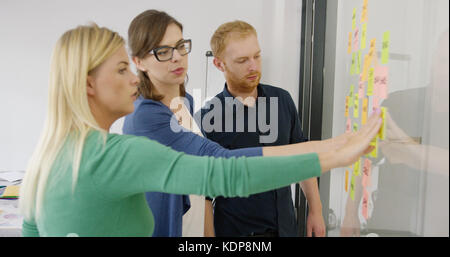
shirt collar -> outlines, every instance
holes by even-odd
[[[258,83],[257,90],[257,96],[260,97],[265,97],[266,95],[263,88],[261,82],[259,85]],[[224,97],[233,97],[233,99],[235,98],[229,91],[227,85],[227,83],[226,82],[224,88],[223,93]]]

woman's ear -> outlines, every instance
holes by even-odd
[[[87,92],[88,96],[94,96],[95,94],[95,79],[90,75],[88,75],[87,78],[87,82],[86,84],[87,88]]]
[[[135,65],[137,69],[143,72],[147,72],[147,70],[143,67],[142,62],[143,61],[139,58],[135,56],[131,58],[133,59],[132,60]]]
[[[217,68],[218,69],[223,72],[225,71],[224,67],[224,63],[219,59],[215,57],[214,56],[213,63]]]

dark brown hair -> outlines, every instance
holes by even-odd
[[[133,57],[144,59],[151,50],[157,47],[162,40],[169,25],[174,24],[178,26],[183,31],[183,25],[166,13],[158,10],[147,10],[135,17],[131,23],[128,30],[128,39],[129,49]],[[138,93],[147,99],[158,101],[162,100],[165,96],[154,93],[154,86],[150,79],[144,71],[137,70],[140,81],[138,88]],[[180,85],[180,96],[184,97],[186,93],[184,83]]]

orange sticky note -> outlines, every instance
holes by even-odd
[[[345,192],[348,192],[348,184],[349,172],[347,169],[345,172]]]
[[[363,8],[362,13],[361,22],[367,22],[368,20],[368,0],[364,0],[363,4]]]
[[[368,74],[368,81],[367,96],[371,96],[373,95],[373,91],[375,78],[375,70],[374,68],[370,68]]]
[[[368,98],[364,98],[363,100],[362,113],[362,122],[361,120],[362,125],[366,124],[368,116]]]

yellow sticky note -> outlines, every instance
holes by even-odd
[[[372,96],[373,94],[374,82],[375,78],[374,73],[375,75],[375,70],[374,68],[370,68],[368,74],[368,83],[367,92],[367,96]]]
[[[361,49],[365,49],[366,48],[367,34],[367,23],[364,23],[362,26],[361,43]]]
[[[20,186],[16,185],[11,185],[13,186],[7,186],[5,190],[1,196],[0,197],[1,198],[18,198],[19,196]]]
[[[374,150],[370,153],[369,154],[370,157],[377,158],[378,156],[378,135],[375,137],[374,137],[370,143],[370,145],[374,147]]]
[[[381,62],[383,64],[387,64],[389,59],[390,40],[390,31],[386,31],[383,35],[382,47],[382,51]]]
[[[357,54],[355,51],[352,55],[352,63],[350,71],[350,75],[354,75],[356,71],[357,55]]]
[[[349,32],[349,36],[348,47],[348,54],[351,54],[352,50],[352,32]]]
[[[355,176],[352,175],[350,187],[350,196],[352,200],[353,202],[355,198]]]
[[[359,127],[358,124],[359,123],[354,123],[353,126],[353,132],[357,132]]]
[[[363,100],[362,113],[362,122],[361,120],[362,125],[366,124],[367,123],[368,113],[368,98],[364,98]]]
[[[357,53],[356,67],[355,72],[356,74],[360,74],[361,72],[361,51],[360,49]]]
[[[359,118],[359,99],[358,94],[355,94],[354,99],[354,118]]]
[[[353,107],[354,91],[354,85],[352,85],[350,86],[349,101],[349,108]]]
[[[355,30],[356,28],[356,15],[357,9],[355,8],[353,9],[352,22],[352,30]]]
[[[382,124],[378,135],[381,140],[385,140],[386,132],[386,121],[385,123],[386,115],[386,111],[387,111],[386,107],[381,107],[381,112]]]
[[[348,96],[346,96],[345,107],[345,117],[349,117],[349,107],[350,97]]]
[[[361,174],[360,170],[361,166],[361,159],[360,157],[356,163],[355,162],[353,173],[354,176],[360,176]]]

